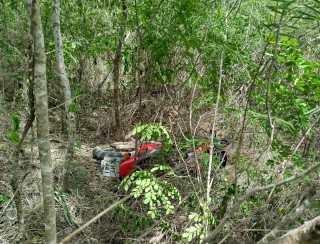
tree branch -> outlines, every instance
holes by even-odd
[[[314,243],[319,243],[320,237],[320,216],[317,217],[307,222],[306,222],[302,225],[290,231],[286,234],[272,242],[272,244],[303,244],[307,243],[311,244]]]
[[[72,239],[75,236],[97,220],[110,211],[122,203],[128,200],[131,196],[127,196],[116,202],[103,211],[101,212],[90,220],[77,229],[73,232],[67,236],[62,240],[57,244],[62,244],[66,243]]]
[[[309,174],[314,171],[320,167],[320,162],[319,162],[299,174],[296,174],[282,181],[280,181],[276,183],[267,185],[262,187],[258,187],[248,191],[245,195],[237,199],[237,201],[234,206],[231,207],[225,216],[220,222],[213,232],[209,233],[205,239],[204,238],[204,243],[210,243],[222,229],[227,220],[237,211],[241,204],[243,202],[250,197],[254,196],[255,195],[260,192],[269,190],[295,181]]]

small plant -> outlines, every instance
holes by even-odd
[[[187,152],[194,148],[193,147],[197,148],[198,147],[202,144],[208,143],[208,141],[207,139],[199,138],[194,138],[190,136],[191,137],[187,137],[180,142],[179,147],[182,152]]]
[[[240,209],[242,213],[246,216],[250,216],[250,214],[255,208],[259,207],[259,199],[253,198],[252,199],[245,201],[244,202],[240,204]]]
[[[154,140],[159,141],[163,143],[164,149],[166,151],[170,151],[172,147],[172,143],[173,144],[168,131],[165,127],[159,124],[155,123],[150,123],[152,124],[148,124],[138,125],[136,126],[133,131],[133,135],[135,135],[139,137],[141,141],[147,141]]]
[[[274,79],[278,79],[278,82],[272,82],[270,89],[272,96],[270,101],[273,117],[279,117],[284,121],[291,123],[296,133],[301,129],[307,127],[309,123],[309,118],[308,114],[310,110],[318,105],[320,97],[320,81],[318,72],[320,65],[318,61],[306,57],[302,49],[298,39],[287,36],[281,36],[279,42],[279,52],[277,56],[277,61],[283,71],[278,73]],[[275,38],[273,38],[273,45],[275,45]]]
[[[171,184],[164,180],[161,180],[154,175],[160,172],[165,173],[168,175],[173,175],[172,169],[170,167],[162,165],[158,165],[149,171],[138,171],[134,173],[129,177],[125,178],[123,182],[122,181],[121,186],[127,193],[130,189],[130,194],[135,198],[142,198],[142,203],[146,206],[148,210],[147,214],[153,219],[159,219],[163,214],[167,215],[173,213],[174,208],[173,201],[181,202],[181,197],[179,191]]]
[[[200,239],[201,244],[201,240],[205,237],[206,233],[206,226],[215,224],[215,220],[208,208],[207,210],[209,211],[203,211],[203,213],[201,214],[195,213],[191,213],[188,217],[192,225],[185,229],[181,236],[181,240],[184,242],[189,243],[194,240],[196,239]]]
[[[9,197],[3,194],[0,194],[0,205],[1,205],[9,201]]]
[[[74,95],[71,103],[69,107],[69,112],[76,113],[78,113],[80,111],[81,107],[80,101],[81,93],[81,87],[79,85],[76,85],[73,87],[73,91]]]
[[[56,191],[55,194],[55,201],[60,205],[63,210],[63,213],[65,220],[68,224],[70,226],[74,225],[75,223],[73,219],[72,214],[71,214],[68,206],[66,202],[66,200],[68,197],[69,196],[65,193],[61,193]]]
[[[120,227],[122,232],[125,233],[130,233],[134,235],[138,235],[147,228],[153,223],[153,220],[148,216],[146,216],[140,213],[135,210],[128,207],[123,204],[118,206],[115,210],[112,215],[112,219],[116,221],[116,223],[120,223],[119,226]]]
[[[6,135],[7,139],[13,144],[18,144],[20,139],[19,133],[20,127],[20,122],[21,124],[20,118],[18,114],[15,113],[11,115],[11,126]]]
[[[216,101],[216,94],[213,93],[215,92],[209,91],[205,91],[203,95],[196,99],[193,104],[193,108],[196,110],[200,110],[204,108],[206,108],[213,105],[212,104]]]

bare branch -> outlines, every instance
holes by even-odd
[[[101,212],[97,215],[81,226],[73,232],[67,236],[62,240],[58,243],[61,244],[69,242],[74,236],[75,236],[81,232],[86,228],[96,221],[104,215],[109,212],[116,207],[121,204],[128,200],[131,196],[127,196],[116,202],[103,211]]]
[[[286,234],[272,242],[272,244],[300,244],[311,243],[309,244],[315,243],[319,243],[320,237],[320,216],[317,217],[304,223],[304,224],[297,228],[290,231]]]

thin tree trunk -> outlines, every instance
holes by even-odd
[[[33,83],[33,46],[31,34],[31,23],[30,25],[30,32],[28,37],[30,41],[29,50],[28,76],[29,85],[28,90],[29,111],[28,118],[24,127],[21,138],[19,142],[16,146],[12,155],[10,158],[11,172],[12,177],[10,183],[11,186],[14,193],[14,198],[17,214],[17,219],[20,233],[22,238],[25,237],[24,211],[23,204],[23,194],[22,189],[23,185],[22,174],[23,171],[22,166],[26,166],[20,162],[20,154],[23,142],[26,137],[29,130],[32,126],[33,122],[35,118],[34,106]],[[31,0],[26,0],[26,7],[29,17],[31,16]]]
[[[72,98],[70,84],[66,70],[63,53],[63,45],[61,32],[60,21],[60,0],[53,0],[53,28],[55,43],[56,52],[57,72],[62,85],[64,90],[64,96],[65,110],[67,129],[68,143],[65,161],[64,168],[65,166],[64,185],[64,190],[69,191],[69,180],[70,172],[69,174],[70,168],[70,163],[73,159],[74,152],[75,132],[75,120],[74,113],[70,109],[71,104],[72,102]]]
[[[114,98],[114,117],[115,121],[114,122],[115,128],[120,128],[120,124],[119,105],[119,82],[120,70],[119,72],[120,67],[121,57],[122,44],[122,40],[120,39],[118,44],[115,56],[113,63],[113,73],[114,95],[113,100]]]
[[[134,1],[136,20],[136,30],[138,38],[138,42],[136,56],[136,73],[135,75],[136,83],[138,86],[136,95],[140,96],[139,97],[139,103],[138,108],[139,118],[141,121],[142,115],[142,99],[143,87],[142,74],[144,70],[143,63],[142,64],[143,56],[143,49],[142,44],[143,40],[141,31],[140,26],[139,16],[138,11],[137,4],[136,0]]]
[[[120,105],[119,99],[120,101],[119,94],[119,88],[120,70],[122,54],[122,48],[124,40],[125,34],[125,25],[127,17],[127,12],[125,0],[121,0],[122,6],[122,11],[123,17],[122,15],[123,20],[121,21],[120,22],[120,28],[119,39],[117,45],[115,56],[113,62],[113,74],[114,94],[114,110],[115,128],[120,128],[121,126],[120,120],[119,103]]]
[[[56,215],[54,195],[52,166],[50,150],[49,135],[48,104],[48,102],[46,72],[46,59],[44,41],[44,37],[42,27],[39,0],[33,0],[32,5],[31,23],[32,27],[32,33],[34,45],[34,83],[35,105],[37,124],[37,131],[39,154],[41,171],[43,195],[44,216],[45,232],[45,239],[47,244],[56,244]]]

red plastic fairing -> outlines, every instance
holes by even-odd
[[[137,163],[138,157],[132,157],[122,162],[121,163],[119,167],[119,176],[122,177],[128,176],[135,168]]]
[[[153,143],[145,143],[147,144],[143,144],[139,147],[138,154],[139,156],[145,154],[143,153],[149,152],[153,150],[158,149],[161,147],[161,144]]]
[[[124,177],[130,175],[135,169],[138,161],[140,157],[142,157],[145,153],[153,151],[153,150],[161,148],[162,145],[161,144],[153,143],[147,143],[141,145],[138,150],[138,156],[134,156],[127,159],[126,159],[120,163],[119,170],[119,175],[120,177]]]

